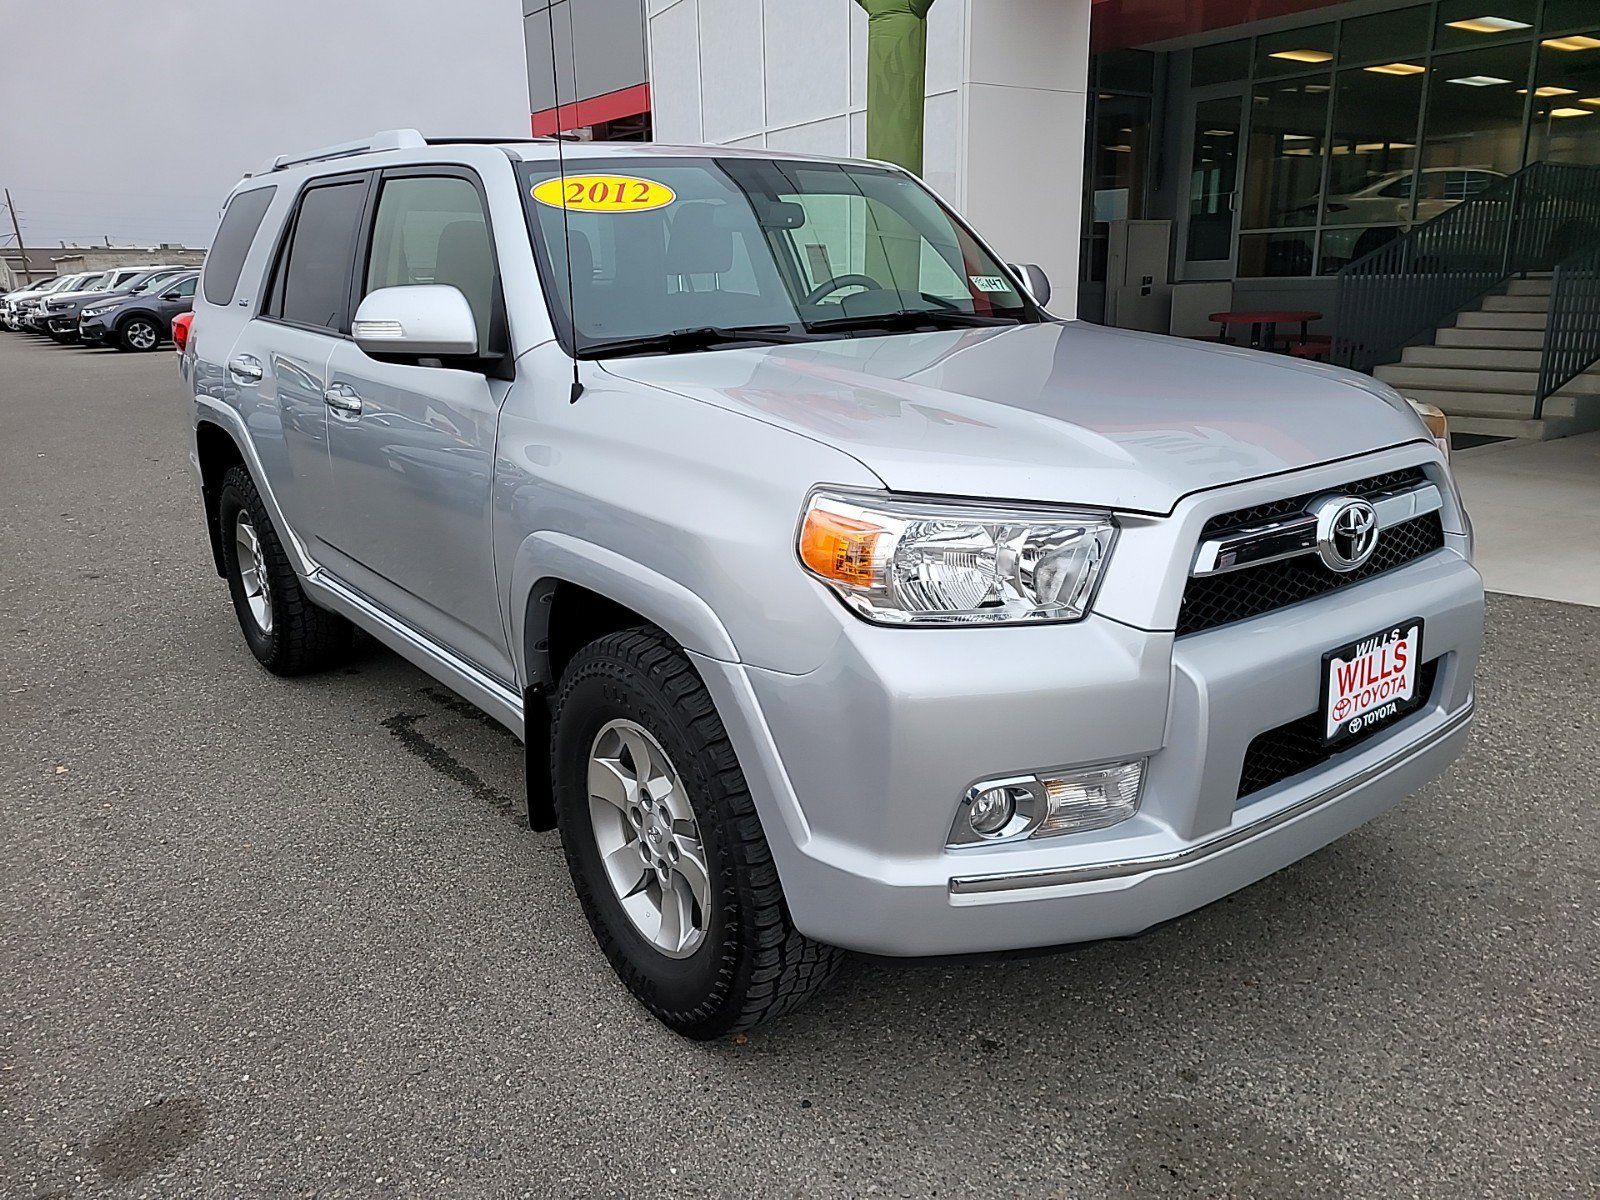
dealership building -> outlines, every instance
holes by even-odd
[[[1547,274],[1592,285],[1600,219],[1587,201],[1599,197],[1600,0],[1433,0],[1415,5],[1349,0],[905,0],[926,19],[923,176],[1011,260],[1042,264],[1054,283],[1053,310],[1115,325],[1242,341],[1283,336],[1280,348],[1357,365],[1434,398],[1468,393],[1455,410],[1487,431],[1543,436],[1572,431],[1592,401],[1551,398],[1578,387],[1600,316],[1588,301],[1573,347],[1537,345],[1552,286]],[[855,0],[523,0],[534,132],[726,145],[849,157],[868,154],[868,15]],[[1520,368],[1492,378],[1444,332],[1472,304],[1488,306],[1478,342]],[[1295,320],[1217,325],[1215,313],[1281,313]],[[1477,273],[1465,280],[1449,255],[1465,249]]]

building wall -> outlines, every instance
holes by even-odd
[[[538,112],[556,107],[559,86],[559,104],[566,105],[639,86],[647,81],[646,68],[643,0],[522,0],[523,24],[531,111]],[[552,31],[554,35],[554,54],[552,63]]]
[[[91,247],[78,249],[69,247],[52,256],[52,264],[57,275],[112,268],[146,265],[179,266],[201,266],[206,252],[202,249],[160,247],[150,248],[115,247]]]
[[[1090,0],[936,0],[929,14],[924,177],[1008,259],[1041,263],[1055,284],[1054,310],[1071,315],[1077,269]],[[866,15],[855,0],[645,0],[655,139],[662,142],[702,143],[856,157],[865,155]]]

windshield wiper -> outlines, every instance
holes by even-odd
[[[661,353],[665,354],[689,352],[744,342],[779,344],[806,340],[806,335],[786,325],[773,324],[738,327],[691,327],[663,333],[616,339],[591,344],[580,349],[579,358],[620,355]]]
[[[839,317],[807,322],[805,327],[813,332],[879,331],[898,332],[974,327],[989,327],[1021,323],[1018,318],[993,316],[957,311],[934,310],[920,311],[903,310],[898,312]]]

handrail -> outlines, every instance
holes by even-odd
[[[1600,166],[1535,162],[1349,264],[1338,273],[1332,360],[1365,372],[1398,356],[1399,350],[1515,275],[1548,270],[1576,250],[1600,242]]]
[[[1546,399],[1600,360],[1600,241],[1562,260],[1553,270],[1551,300],[1533,414],[1535,420],[1541,417]]]

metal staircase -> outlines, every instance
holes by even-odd
[[[1339,273],[1333,361],[1372,373],[1408,395],[1444,409],[1460,432],[1547,439],[1600,426],[1600,167],[1537,162],[1352,263]]]

